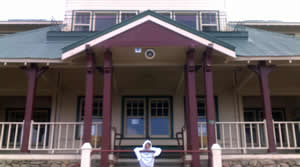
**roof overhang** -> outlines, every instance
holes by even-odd
[[[178,27],[177,23],[169,19],[163,18],[163,19],[158,17],[154,14],[149,14],[139,18],[137,19],[133,19],[126,23],[116,28],[114,28],[110,31],[106,31],[93,37],[89,37],[64,48],[63,49],[62,60],[65,60],[84,51],[86,49],[86,45],[89,45],[91,47],[117,36],[138,26],[150,21],[151,22],[159,25],[180,35],[196,42],[203,46],[210,46],[215,50],[236,59],[235,47],[221,41],[205,33],[200,32],[196,32],[190,28],[180,25]]]

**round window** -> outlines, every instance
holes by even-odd
[[[155,51],[152,49],[147,49],[145,52],[145,57],[148,59],[153,59],[155,56]]]

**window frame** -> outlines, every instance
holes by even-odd
[[[192,14],[196,14],[196,30],[199,31],[199,23],[200,25],[199,18],[199,12],[197,11],[173,11],[172,14],[173,12],[173,16],[172,18],[175,22],[176,20],[176,15],[179,14],[187,14],[185,15]],[[191,28],[194,28],[192,27],[191,27],[182,23],[178,22],[178,23],[182,24]]]
[[[115,11],[93,11],[92,14],[93,12],[93,17],[92,21],[93,25],[92,31],[96,31],[95,27],[96,29],[96,15],[99,14],[115,14],[116,17],[115,24],[118,24],[119,23],[119,19],[120,15],[119,13],[121,12]]]
[[[200,24],[199,31],[204,31],[203,28],[205,26],[210,27],[214,27],[214,26],[216,27],[216,31],[219,31],[220,28],[219,13],[218,11],[200,11],[199,14],[199,18],[200,22],[199,20]],[[210,13],[208,14],[212,13],[216,15],[216,23],[214,24],[205,24],[203,23],[202,14],[207,14],[205,13]]]
[[[85,102],[85,96],[78,96],[77,99],[77,109],[76,122],[83,123],[84,121],[84,117],[82,117],[82,112],[84,112],[84,105],[83,107],[82,103]],[[80,140],[80,135],[83,135],[83,132],[80,131],[83,131],[83,126],[81,129],[79,124],[77,127],[76,125],[76,132],[75,137],[76,135],[75,139],[78,140]],[[103,97],[101,96],[95,96],[93,97],[94,101],[97,99],[101,99],[102,101],[102,107],[103,105]],[[102,116],[100,116],[101,121],[102,123],[103,115],[103,110],[102,112]],[[98,136],[92,135],[93,136],[97,137],[102,136],[102,134],[98,134]],[[92,114],[92,123],[94,118],[94,117]],[[93,109],[94,111],[94,107],[93,105]],[[93,110],[92,113],[93,115]]]
[[[148,115],[149,113],[149,120],[148,118],[149,123],[148,126],[149,126],[148,130],[149,128],[148,134],[149,132],[149,136],[154,137],[156,137],[167,138],[171,136],[171,127],[170,123],[171,119],[171,100],[168,98],[161,98],[157,97],[159,98],[149,98],[149,102],[148,100],[149,106],[148,104],[149,109],[147,110],[149,110]],[[169,122],[168,133],[167,135],[153,135],[152,132],[151,126],[152,118],[156,118],[156,117],[159,118],[168,118]],[[168,116],[155,116],[153,117],[151,114],[151,107],[152,109],[151,104],[150,106],[152,100],[167,100],[168,102]]]
[[[143,139],[148,138],[155,139],[159,139],[163,140],[168,139],[174,139],[174,133],[173,114],[173,97],[171,96],[165,95],[167,96],[122,96],[122,104],[121,123],[121,138],[124,139]],[[151,114],[149,110],[149,99],[151,99],[152,98],[168,98],[170,103],[170,109],[169,114],[170,112],[169,119],[169,131],[170,135],[168,136],[164,136],[162,137],[157,135],[153,136],[150,135],[150,125],[149,121],[150,121],[149,117],[149,113]],[[139,136],[139,137],[126,136],[125,132],[127,127],[126,124],[127,118],[125,118],[126,114],[125,109],[125,100],[128,98],[144,98],[146,102],[145,105],[146,109],[145,114],[146,118],[144,122],[145,124],[145,136],[143,137]]]
[[[168,14],[166,13],[170,14],[170,18],[168,18],[174,20],[174,15],[173,11],[163,10],[157,10],[155,11],[158,15],[159,14],[163,15],[161,14]]]
[[[127,138],[142,138],[147,136],[147,126],[146,128],[147,124],[147,100],[142,98],[127,98],[125,99],[124,100],[124,115],[123,119],[124,123],[123,126],[124,130],[122,135],[126,137]],[[143,117],[139,116],[135,117],[132,118],[143,118],[144,120],[144,135],[128,135],[127,132],[127,118],[128,120],[127,111],[127,100],[140,100],[143,99],[144,103],[144,115]]]
[[[73,17],[72,21],[73,23],[72,27],[72,31],[80,32],[81,31],[76,31],[75,28],[77,26],[89,26],[89,32],[92,31],[91,27],[93,26],[91,25],[93,21],[93,12],[88,10],[75,10],[77,11],[73,11]],[[90,14],[89,18],[90,16],[89,20],[89,24],[77,24],[76,21],[76,16],[77,18],[76,14],[78,13],[88,13]]]
[[[139,14],[138,10],[133,10],[135,11],[129,10],[122,10],[120,11],[119,12],[119,16],[118,23],[117,24],[122,22],[122,14],[124,13],[128,14],[132,14],[135,13],[135,16]]]

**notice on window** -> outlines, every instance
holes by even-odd
[[[131,122],[132,125],[138,125],[139,123],[139,119],[132,119]]]

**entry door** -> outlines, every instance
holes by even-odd
[[[171,126],[171,97],[125,97],[124,103],[123,120],[123,135],[128,138],[167,138],[171,137],[172,133]]]

